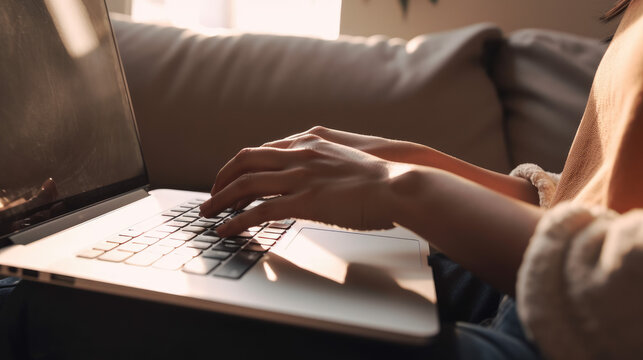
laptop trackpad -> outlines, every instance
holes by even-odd
[[[420,245],[417,240],[332,230],[303,228],[282,254],[291,262],[299,267],[340,283],[344,282],[348,268],[352,265],[367,265],[374,268],[408,270],[421,268]]]

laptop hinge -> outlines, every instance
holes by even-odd
[[[149,196],[147,192],[144,188],[140,188],[82,209],[76,211],[33,228],[19,233],[10,237],[9,238],[13,244],[25,245],[66,229],[104,214]]]

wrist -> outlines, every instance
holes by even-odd
[[[433,183],[435,175],[439,170],[424,166],[402,163],[391,163],[389,166],[389,177],[386,185],[386,203],[390,204],[389,209],[390,213],[390,217],[394,223],[407,227],[411,226],[414,220],[416,214],[423,213],[423,203],[434,203],[435,199],[435,195]]]

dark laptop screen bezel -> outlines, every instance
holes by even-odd
[[[33,216],[38,213],[37,220],[32,222],[22,222],[19,227],[2,232],[0,226],[0,248],[12,244],[11,237],[28,230],[86,208],[90,206],[138,189],[149,190],[148,172],[143,153],[138,125],[135,116],[121,58],[106,2],[102,0],[102,4],[111,35],[112,42],[120,71],[120,79],[128,105],[130,116],[134,124],[134,128],[142,161],[142,173],[135,177],[104,186],[82,193],[71,196],[42,206],[11,214],[6,217],[0,218],[0,221],[18,223]]]

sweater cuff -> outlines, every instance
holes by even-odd
[[[551,206],[560,178],[560,174],[557,174],[545,171],[540,167],[534,164],[526,163],[518,166],[509,174],[512,176],[523,178],[527,180],[538,189],[538,193],[540,206],[544,208],[548,208]]]
[[[527,333],[539,346],[545,357],[555,359],[568,359],[572,358],[595,359],[603,358],[636,359],[643,353],[643,342],[639,341],[643,329],[641,304],[643,297],[639,284],[643,274],[643,210],[634,210],[621,215],[608,209],[564,202],[555,206],[544,214],[537,227],[526,251],[518,275],[516,294],[518,313]]]

